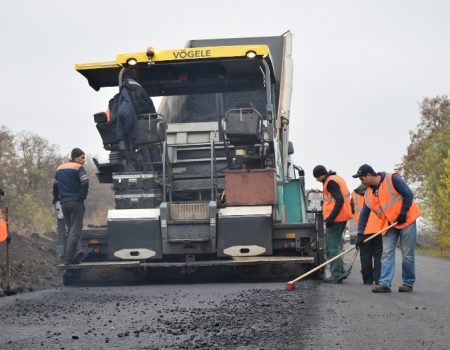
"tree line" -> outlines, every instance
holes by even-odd
[[[1,208],[8,205],[10,214],[10,229],[24,234],[43,233],[55,230],[56,221],[52,199],[52,190],[54,175],[58,165],[69,159],[69,155],[65,156],[60,154],[58,146],[50,144],[47,140],[35,134],[24,132],[14,134],[5,126],[0,126],[0,186],[5,190],[5,195],[0,204]],[[110,185],[99,183],[95,176],[95,168],[89,156],[85,165],[90,181],[90,188],[86,206],[85,224],[105,224],[107,210],[114,207],[114,197]]]
[[[410,132],[411,142],[407,149],[402,162],[401,169],[406,179],[410,182],[417,185],[416,195],[423,215],[425,229],[427,230],[435,243],[444,250],[450,248],[450,101],[447,95],[430,98],[424,98],[420,105],[420,121],[415,130]]]

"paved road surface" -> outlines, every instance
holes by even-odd
[[[427,257],[417,256],[417,280],[414,293],[399,293],[395,290],[401,283],[401,271],[398,263],[392,294],[371,294],[370,287],[363,285],[359,272],[359,265],[355,265],[352,275],[341,285],[330,285],[311,280],[300,282],[295,291],[285,292],[283,283],[239,283],[73,288],[59,288],[14,296],[0,299],[0,313],[2,320],[0,331],[0,349],[267,349],[450,349],[450,261]]]

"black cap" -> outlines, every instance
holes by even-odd
[[[328,173],[327,169],[322,165],[317,165],[313,170],[313,176],[317,178],[318,177],[322,175],[327,175]]]
[[[364,176],[367,174],[375,175],[376,173],[373,168],[369,165],[368,164],[364,164],[360,166],[357,172],[357,173],[352,176],[353,178],[357,178],[363,176]]]
[[[84,151],[83,151],[79,148],[74,148],[71,152],[71,159],[73,160],[78,157],[85,154]]]

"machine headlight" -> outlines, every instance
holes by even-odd
[[[137,64],[137,60],[134,58],[128,58],[126,62],[127,64],[132,66]]]
[[[246,54],[247,58],[248,58],[252,59],[256,57],[256,52],[254,51],[248,51]]]

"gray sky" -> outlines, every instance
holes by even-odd
[[[182,48],[189,39],[282,35],[287,30],[293,31],[294,86],[291,108],[291,124],[290,135],[295,147],[295,162],[307,172],[307,187],[318,187],[311,174],[314,165],[322,164],[344,176],[352,189],[360,182],[350,178],[361,163],[368,162],[377,170],[391,170],[400,162],[409,142],[409,132],[419,121],[419,102],[425,97],[450,93],[450,1],[442,0],[415,1],[375,0],[282,1],[264,0],[254,1],[232,0],[216,2],[210,0],[192,1],[106,1],[16,0],[8,3],[0,13],[0,60],[3,82],[0,86],[0,125],[5,125],[15,133],[24,130],[35,133],[60,146],[61,152],[68,153],[75,145],[105,161],[107,156],[95,127],[92,114],[105,109],[115,90],[93,91],[83,77],[74,70],[75,63],[115,59],[116,53],[143,51],[150,45],[158,49]]]

